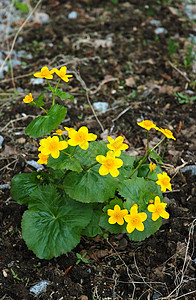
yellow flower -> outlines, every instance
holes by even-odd
[[[57,129],[55,133],[53,133],[53,135],[57,135],[61,136],[65,131],[60,130],[62,129]]]
[[[44,66],[41,70],[41,72],[37,72],[33,74],[34,76],[40,78],[53,79],[53,75],[51,75],[55,72],[53,70],[49,71],[48,67]]]
[[[153,128],[157,129],[156,125],[151,121],[149,120],[145,120],[141,122],[137,122],[138,125],[145,129],[149,131],[149,130]]]
[[[118,223],[119,225],[123,225],[124,223],[124,219],[125,215],[129,214],[128,213],[127,209],[122,209],[122,211],[119,205],[115,205],[114,208],[114,210],[110,209],[107,210],[107,214],[111,217],[108,220],[109,223],[112,224]]]
[[[53,69],[53,73],[54,71],[60,78],[66,82],[70,81],[69,80],[69,77],[73,77],[73,75],[68,75],[66,74],[67,68],[68,67],[64,66],[59,69],[61,70],[59,70],[56,68]]]
[[[119,168],[123,165],[123,161],[122,160],[115,157],[115,153],[112,151],[108,151],[106,155],[106,157],[102,155],[98,155],[96,158],[97,161],[101,164],[102,164],[100,168],[99,169],[99,174],[103,176],[108,174],[110,173],[112,177],[117,177],[119,174],[118,168]]]
[[[40,143],[40,147],[38,149],[43,155],[47,155],[51,154],[52,157],[56,159],[57,158],[58,158],[60,154],[60,150],[66,149],[68,147],[68,143],[65,141],[59,141],[59,137],[55,136],[53,137],[49,137],[41,140]]]
[[[167,138],[175,140],[177,139],[173,136],[173,134],[170,130],[166,129],[164,129],[160,128],[159,131],[163,133]]]
[[[151,161],[149,167],[149,168],[151,172],[156,168],[156,164],[152,163]]]
[[[128,147],[128,145],[122,142],[124,141],[124,140],[122,136],[118,136],[115,140],[111,137],[109,135],[107,138],[109,142],[109,144],[107,144],[107,146],[109,149],[114,151],[115,155],[116,157],[117,155],[117,157],[121,155],[121,151],[124,150],[126,150]]]
[[[92,133],[88,133],[88,128],[84,126],[82,126],[77,132],[75,129],[71,128],[70,129],[66,127],[68,130],[68,135],[70,139],[68,140],[68,144],[72,146],[77,146],[78,144],[80,148],[84,150],[87,150],[89,146],[89,145],[88,141],[92,141],[96,140],[97,137],[98,136]]]
[[[168,190],[172,191],[172,189],[170,181],[171,180],[169,176],[168,176],[166,172],[163,172],[163,174],[159,173],[161,174],[157,174],[158,180],[159,181],[156,181],[157,184],[161,186],[161,191],[164,192],[165,192],[167,188]]]
[[[29,103],[33,102],[33,98],[31,93],[30,92],[28,96],[27,94],[23,100],[25,103]]]
[[[151,212],[152,212],[152,220],[155,221],[160,217],[165,218],[163,219],[168,219],[169,217],[169,213],[165,211],[165,209],[167,205],[167,203],[162,203],[161,204],[160,199],[157,195],[155,198],[154,204],[152,204],[148,205],[148,211]]]
[[[41,153],[38,154],[39,160],[38,159],[37,163],[42,164],[47,164],[47,162],[49,155],[44,155]]]
[[[138,207],[135,203],[131,208],[130,210],[130,214],[125,216],[124,218],[127,223],[128,223],[126,228],[128,233],[132,233],[136,228],[138,231],[142,231],[144,230],[144,226],[143,223],[147,218],[147,214],[143,212],[139,213],[138,212]]]

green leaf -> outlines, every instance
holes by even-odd
[[[18,1],[14,2],[15,7],[20,10],[20,11],[24,13],[29,11],[27,4],[22,3]]]
[[[109,175],[105,176],[101,176],[98,171],[99,167],[97,165],[86,171],[82,171],[81,173],[73,172],[68,173],[65,177],[63,184],[66,192],[69,196],[81,202],[89,203],[96,202],[103,202],[109,199],[114,197],[115,191],[116,190],[118,181],[114,178]]]
[[[163,198],[162,194],[158,185],[154,182],[146,180],[143,178],[131,178],[120,183],[118,189],[119,194],[126,199],[125,205],[123,206],[129,210],[134,203],[138,204],[139,208],[140,209],[145,210],[147,206],[149,200],[154,199],[156,195],[157,196],[159,196],[161,200]]]
[[[29,205],[29,210],[24,213],[22,220],[22,235],[29,249],[33,251],[40,259],[50,259],[66,253],[73,249],[80,241],[81,232],[87,225],[91,219],[92,209],[90,205],[80,203],[68,197],[62,196],[59,195],[54,187],[50,185],[39,188],[31,193],[31,202]]]
[[[62,91],[59,89],[58,88],[55,92],[55,94],[59,97],[60,97],[61,100],[67,100],[67,99],[71,101],[75,100],[74,99],[74,96]]]
[[[157,154],[155,151],[151,151],[149,155],[149,156],[157,161],[161,164],[163,164],[162,157],[161,157],[158,155]]]
[[[80,163],[78,159],[74,156],[73,157],[66,154],[61,151],[60,154],[60,156],[56,159],[55,159],[50,156],[48,160],[47,166],[51,167],[54,169],[62,169],[75,171],[79,173],[80,172],[83,170]],[[71,154],[73,151],[73,147],[70,146],[64,150],[66,153]]]
[[[18,174],[13,177],[11,183],[11,193],[13,197],[13,199],[19,203],[20,204],[24,204],[28,203],[30,193],[40,185],[40,180],[36,177],[41,175],[37,172],[32,172],[34,173],[28,173]]]
[[[67,111],[67,109],[61,105],[55,104],[49,109],[48,114],[44,116],[40,116],[33,120],[26,128],[25,132],[31,137],[35,138],[42,137],[46,135],[49,135],[53,129],[57,128],[59,124],[63,121],[66,115]]]
[[[157,174],[162,173],[162,172],[161,168],[157,165],[156,164],[156,168],[151,172],[149,168],[149,164],[144,164],[139,168],[138,173],[138,177],[147,177],[153,180],[158,180],[157,175]]]
[[[82,235],[85,235],[89,237],[93,237],[97,235],[98,234],[102,234],[103,232],[99,225],[100,218],[102,213],[101,207],[95,207],[95,210],[94,208],[90,223],[87,226],[82,232]]]
[[[135,168],[134,167],[134,163],[136,158],[133,156],[129,156],[129,155],[125,153],[127,152],[122,152],[120,157],[117,158],[119,158],[123,161],[123,165],[119,170],[120,173],[118,177],[118,180],[123,181],[121,180],[127,179],[130,174],[132,173]],[[133,176],[133,177],[137,176],[137,171],[136,171]]]
[[[146,210],[147,211],[143,211],[147,214],[147,218],[146,221],[143,222],[144,226],[144,231],[138,231],[136,228],[131,234],[127,233],[127,237],[128,236],[130,240],[137,241],[141,241],[145,239],[154,233],[159,229],[162,224],[162,218],[160,218],[156,221],[152,221],[152,213],[151,213]]]
[[[38,107],[40,107],[44,105],[44,100],[43,102],[44,97],[44,93],[41,93],[37,100],[35,100],[37,101],[33,103]]]

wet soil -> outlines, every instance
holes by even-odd
[[[108,133],[114,136],[123,135],[130,146],[130,150],[133,155],[141,156],[145,152],[146,140],[145,130],[138,127],[137,122],[146,119],[153,120],[157,126],[170,129],[177,139],[168,143],[165,149],[160,149],[164,155],[164,168],[172,178],[172,192],[165,193],[170,219],[164,222],[159,231],[144,241],[138,243],[129,241],[125,235],[109,235],[107,240],[101,236],[90,238],[83,237],[79,245],[70,253],[49,261],[38,259],[27,247],[21,236],[21,218],[27,207],[18,205],[12,198],[9,189],[0,189],[0,218],[1,222],[0,251],[0,299],[82,299],[195,299],[195,279],[196,261],[194,249],[194,236],[196,208],[196,193],[195,176],[190,172],[182,172],[184,165],[195,166],[196,134],[195,126],[196,107],[190,96],[195,95],[195,79],[193,54],[194,48],[189,39],[191,34],[195,34],[194,28],[195,24],[185,16],[183,6],[180,1],[147,1],[142,0],[120,1],[92,1],[88,0],[78,1],[59,1],[52,0],[43,2],[38,10],[48,14],[51,21],[47,24],[40,24],[32,20],[30,25],[25,26],[21,34],[23,40],[15,46],[16,50],[24,49],[33,55],[33,59],[23,58],[23,65],[6,74],[1,84],[2,99],[0,107],[1,123],[1,134],[4,138],[3,146],[0,153],[1,184],[10,183],[13,175],[23,172],[30,172],[34,170],[26,161],[37,160],[38,140],[32,139],[25,135],[24,129],[34,117],[40,113],[38,109],[30,107],[21,101],[29,91],[36,97],[44,88],[40,85],[33,85],[30,81],[31,75],[45,65],[51,68],[66,65],[70,71],[80,75],[80,81],[74,76],[66,86],[62,84],[60,88],[74,95],[74,102],[66,101],[68,113],[62,125],[79,127],[84,124],[102,140]],[[91,104],[100,101],[109,103],[109,109],[104,113],[97,112],[101,127],[96,120],[85,94],[84,81],[89,92]],[[42,280],[50,281],[47,289],[37,296],[30,292],[30,287]],[[160,20],[160,26],[166,29],[166,33],[156,34],[152,20]],[[76,253],[85,253],[89,263],[77,263]],[[179,92],[188,96],[188,103],[180,103],[174,92]],[[68,14],[73,11],[77,12],[77,19],[68,19]],[[157,136],[153,133],[151,138],[156,144]],[[18,95],[13,91],[18,88],[22,88]],[[35,7],[36,1],[30,1],[31,5]]]

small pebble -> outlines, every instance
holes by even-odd
[[[10,184],[1,184],[0,187],[1,191],[3,189],[9,189],[10,188]]]
[[[36,294],[34,295],[38,295],[42,293],[47,287],[51,282],[47,280],[43,280],[39,282],[30,288],[30,292]]]
[[[161,22],[158,20],[150,20],[150,22],[148,22],[152,25],[153,25],[157,27],[161,25]]]
[[[166,29],[162,27],[157,27],[159,28],[156,28],[154,32],[156,32],[154,33],[158,35],[161,34],[166,34],[167,32],[167,30]]]
[[[29,161],[27,161],[28,164],[38,170],[44,169],[44,166],[40,164],[33,160]]]
[[[68,14],[68,19],[76,19],[77,17],[77,12],[75,11],[73,11]]]
[[[110,105],[106,102],[96,102],[92,104],[94,105],[93,106],[97,111],[105,113],[107,110],[109,106]]]
[[[186,166],[181,169],[182,172],[185,173],[183,172],[191,171],[191,176],[195,176],[196,174],[196,165],[188,165],[190,166]]]
[[[4,137],[0,135],[0,148],[1,150],[2,146],[4,140]]]
[[[44,79],[42,78],[31,78],[30,81],[33,85],[37,85],[42,84],[44,83]]]

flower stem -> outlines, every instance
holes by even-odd
[[[41,110],[42,109],[47,115],[48,113],[44,108],[40,106]]]
[[[55,104],[55,93],[52,88],[48,79],[47,80],[48,84],[53,95],[52,106]],[[56,90],[55,89],[55,91],[56,91]]]
[[[71,157],[72,157],[72,155],[62,150],[61,151],[61,152]]]
[[[93,167],[94,166],[98,164],[98,162],[96,162],[87,167],[84,167],[85,172],[86,171]]]
[[[151,149],[148,150],[146,154],[140,162],[135,169],[128,177],[129,180],[133,175],[139,168],[145,160],[146,160],[150,153],[151,152],[163,142],[166,137],[165,137]]]
[[[147,131],[147,154],[149,150],[149,131]]]

